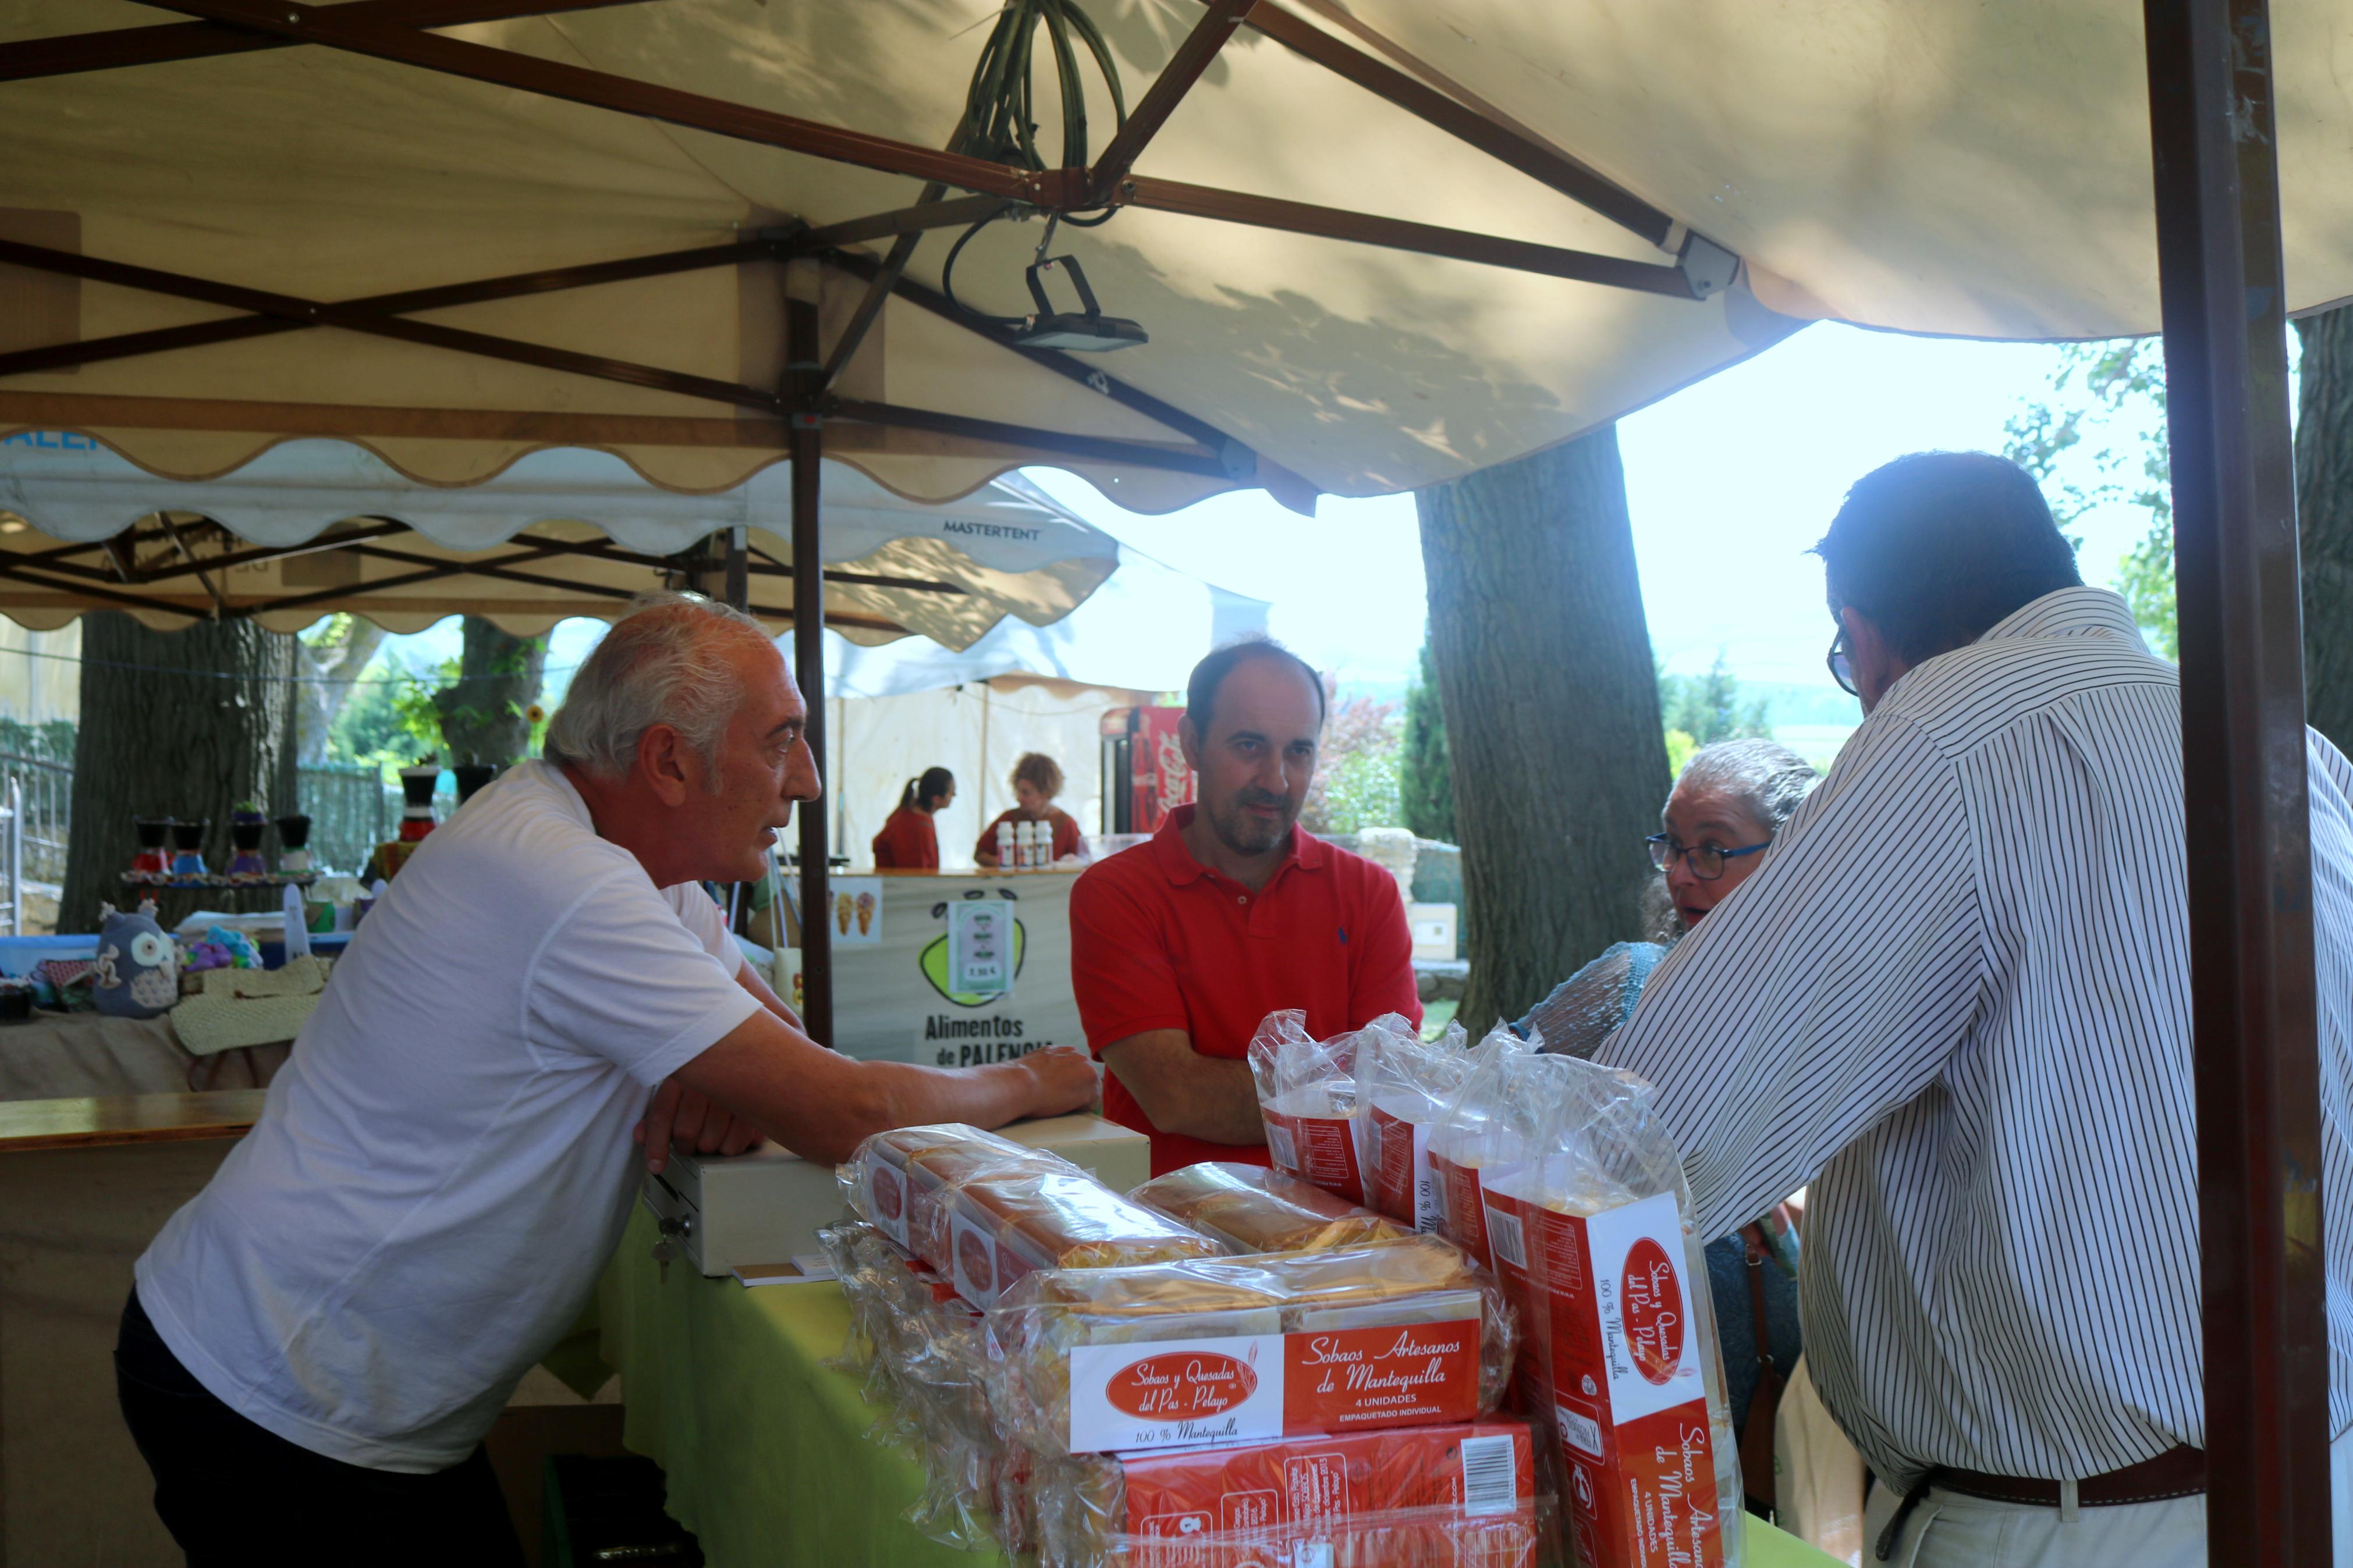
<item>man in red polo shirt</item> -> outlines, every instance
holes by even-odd
[[[1246,1047],[1266,1014],[1282,1008],[1303,1008],[1309,1033],[1325,1038],[1391,1012],[1421,1018],[1402,900],[1395,879],[1369,861],[1324,843],[1294,826],[1316,763],[1325,709],[1322,681],[1301,659],[1272,641],[1250,640],[1211,653],[1192,672],[1179,739],[1196,780],[1198,805],[1176,807],[1150,842],[1092,867],[1074,886],[1071,905],[1073,987],[1090,1047],[1105,1064],[1104,1110],[1111,1119],[1150,1134],[1154,1174],[1207,1159],[1269,1163]]]

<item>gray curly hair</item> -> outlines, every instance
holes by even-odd
[[[543,748],[545,758],[605,780],[621,779],[633,766],[642,736],[657,723],[672,726],[712,772],[714,787],[720,742],[743,698],[742,682],[728,652],[751,641],[773,648],[773,640],[756,620],[731,607],[699,595],[667,592],[640,595],[576,670],[563,706],[549,723]]]
[[[1723,794],[1751,815],[1767,829],[1767,839],[1775,838],[1821,778],[1804,757],[1784,744],[1766,739],[1740,739],[1716,742],[1690,755],[1670,795],[1688,787]],[[1663,871],[1651,876],[1643,900],[1644,923],[1652,941],[1672,943],[1685,929],[1667,890]]]

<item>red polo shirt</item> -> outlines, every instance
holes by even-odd
[[[895,809],[871,842],[873,859],[877,868],[938,869],[940,863],[935,825],[931,815],[911,805]]]
[[[1293,851],[1261,892],[1253,892],[1196,862],[1179,834],[1197,808],[1177,806],[1149,842],[1101,861],[1081,876],[1070,898],[1073,984],[1082,1020],[1092,1051],[1153,1029],[1184,1029],[1196,1051],[1214,1058],[1242,1058],[1260,1023],[1271,1010],[1303,1008],[1309,1033],[1321,1038],[1356,1028],[1389,1011],[1421,1019],[1405,913],[1395,878],[1371,862],[1295,830]],[[1234,1146],[1156,1131],[1114,1073],[1103,1086],[1108,1117],[1151,1135],[1153,1174],[1207,1159],[1268,1163],[1265,1145]]]

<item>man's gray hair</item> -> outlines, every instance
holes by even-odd
[[[575,671],[564,704],[550,722],[543,749],[547,759],[606,780],[620,779],[632,769],[644,733],[657,724],[668,724],[715,771],[722,740],[743,699],[742,680],[729,654],[748,641],[773,647],[770,635],[751,616],[702,596],[664,592],[640,595]]]
[[[1675,784],[1676,790],[1691,787],[1724,794],[1748,811],[1776,837],[1820,780],[1820,775],[1807,760],[1786,745],[1767,739],[1742,739],[1717,742],[1692,753]]]

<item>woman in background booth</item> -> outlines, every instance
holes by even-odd
[[[1662,812],[1662,832],[1647,840],[1661,874],[1649,884],[1644,912],[1654,941],[1614,944],[1562,984],[1512,1027],[1524,1037],[1541,1037],[1542,1049],[1590,1058],[1607,1036],[1631,1016],[1644,984],[1670,946],[1685,935],[1751,874],[1820,776],[1799,753],[1773,741],[1751,739],[1725,742],[1698,750],[1685,763]],[[1706,1256],[1731,1413],[1743,1439],[1743,1479],[1753,1508],[1768,1509],[1774,1500],[1770,1463],[1772,1420],[1779,1386],[1794,1370],[1801,1349],[1796,1287],[1797,1235],[1788,1210],[1778,1205],[1774,1211],[1707,1246]],[[1754,1412],[1760,1436],[1747,1436],[1753,1404],[1769,1372],[1772,1390]]]
[[[1053,759],[1040,752],[1029,752],[1019,757],[1010,776],[1018,805],[1001,814],[983,829],[975,849],[976,859],[986,869],[998,867],[997,826],[1001,824],[1050,823],[1051,827],[1051,861],[1079,855],[1082,833],[1074,818],[1051,805],[1064,784],[1063,773]]]
[[[941,864],[934,816],[955,799],[955,781],[949,770],[935,765],[907,783],[900,803],[871,842],[873,859],[877,868],[936,870]]]

